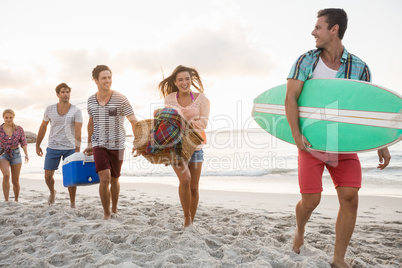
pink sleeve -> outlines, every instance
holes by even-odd
[[[200,116],[193,119],[191,121],[195,129],[201,131],[205,130],[208,124],[210,109],[210,104],[209,100],[204,96],[206,95],[202,95],[202,99],[200,101],[201,103]]]
[[[168,108],[176,108],[174,104],[175,104],[176,101],[175,94],[169,94],[169,95],[165,97],[164,102],[165,107]]]

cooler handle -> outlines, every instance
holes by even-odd
[[[85,163],[90,162],[94,162],[91,160],[92,161],[88,160],[87,161],[87,156],[89,159],[89,155],[88,157],[85,153],[84,156],[83,165],[85,165]]]

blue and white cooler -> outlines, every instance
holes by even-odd
[[[62,167],[63,177],[63,184],[65,187],[78,186],[90,185],[99,183],[100,181],[99,177],[95,170],[95,165],[93,156],[87,156],[83,153],[77,152],[64,159]]]

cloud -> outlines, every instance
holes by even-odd
[[[27,78],[27,73],[21,72],[17,72],[13,71],[5,65],[4,67],[0,69],[0,79],[1,83],[0,87],[3,88],[18,88],[24,86],[25,84],[24,80]],[[29,76],[27,80],[30,80]]]
[[[4,109],[10,108],[14,110],[21,110],[29,106],[30,102],[29,96],[28,96],[24,94],[19,94],[15,91],[10,94],[10,92],[5,92],[4,90],[0,90],[0,97],[1,95],[0,102],[0,107]]]
[[[41,83],[41,78],[43,75],[43,69],[37,68],[33,66],[26,65],[19,69],[12,67],[8,67],[7,61],[3,61],[4,68],[0,69],[0,107],[8,107],[16,110],[35,107],[35,105],[47,99],[48,94],[45,93],[43,89],[46,88],[46,83]]]
[[[191,65],[202,71],[203,75],[222,76],[226,77],[237,76],[256,76],[267,75],[275,65],[271,57],[260,49],[249,42],[244,28],[236,25],[225,27],[215,31],[206,29],[195,29],[168,47],[163,55],[163,59],[169,64],[175,63],[175,65],[182,64],[186,64]]]
[[[202,76],[210,75],[223,77],[242,76],[267,76],[275,68],[275,63],[269,54],[265,53],[263,49],[252,43],[248,40],[246,29],[239,25],[227,24],[214,30],[199,28],[195,28],[185,33],[178,39],[157,50],[137,49],[127,49],[111,51],[99,48],[91,49],[86,48],[76,49],[61,49],[50,51],[43,62],[37,62],[21,70],[13,71],[6,68],[0,69],[1,90],[8,88],[29,91],[34,87],[39,94],[41,99],[49,94],[49,90],[53,90],[58,83],[65,82],[75,89],[85,94],[93,90],[94,86],[91,76],[92,69],[99,64],[105,64],[110,66],[114,74],[122,74],[131,70],[144,74],[143,79],[151,77],[161,77],[161,66],[166,77],[178,64],[188,65],[199,69]]]
[[[181,64],[191,66],[201,70],[203,75],[222,76],[226,77],[237,76],[255,76],[268,75],[275,66],[273,59],[261,49],[249,42],[247,36],[246,30],[240,26],[236,25],[231,25],[214,30],[198,28],[191,30],[175,41],[167,44],[164,49],[156,50],[149,50],[141,49],[122,52],[115,56],[116,65],[122,72],[124,68],[131,68],[142,71],[146,74],[153,75],[161,73],[160,66],[164,69],[165,75],[170,73],[177,65]]]
[[[176,66],[180,64],[191,66],[199,70],[203,80],[227,79],[243,77],[258,78],[269,76],[275,66],[273,58],[260,47],[249,39],[247,29],[236,23],[221,23],[214,28],[208,28],[201,25],[186,29],[179,37],[172,37],[172,40],[160,40],[162,45],[152,48],[128,48],[127,44],[119,48],[110,49],[84,46],[76,48],[49,49],[42,55],[38,55],[35,61],[27,62],[21,67],[15,68],[10,59],[4,57],[0,66],[0,107],[8,107],[22,111],[31,111],[31,115],[37,117],[35,125],[40,123],[42,114],[46,106],[57,101],[54,91],[56,85],[65,81],[72,89],[71,102],[76,103],[85,103],[88,96],[96,91],[96,87],[91,77],[92,69],[99,64],[105,64],[110,66],[115,77],[114,84],[120,83],[117,90],[125,90],[131,101],[140,109],[150,105],[146,100],[158,98],[156,88],[162,77],[162,67],[165,76],[169,75]],[[27,123],[34,123],[31,119]]]
[[[59,78],[64,81],[68,83],[77,83],[75,82],[84,83],[90,82],[89,83],[93,84],[92,77],[92,71],[95,66],[101,64],[109,65],[112,60],[111,54],[107,51],[103,49],[90,49],[83,48],[79,49],[65,49],[55,50],[52,52],[52,56],[59,67]]]

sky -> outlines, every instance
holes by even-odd
[[[128,0],[99,1],[87,0],[52,1],[40,0],[0,0],[0,112],[9,107],[16,112],[15,122],[27,131],[38,132],[46,106],[58,102],[54,88],[63,81],[72,88],[71,102],[82,109],[84,117],[84,134],[88,119],[86,109],[87,98],[98,90],[91,76],[92,69],[99,64],[109,65],[113,73],[113,89],[127,96],[139,120],[150,118],[154,109],[164,105],[156,88],[163,76],[167,76],[180,64],[196,68],[202,77],[206,95],[212,103],[208,130],[214,131],[257,127],[251,116],[253,99],[269,88],[286,83],[286,78],[293,63],[302,53],[315,48],[315,41],[311,34],[316,21],[317,11],[323,8],[334,7],[345,9],[349,17],[349,24],[343,42],[348,51],[363,59],[371,68],[374,83],[402,94],[401,71],[399,67],[402,60],[401,46],[402,0],[333,0],[274,1],[268,0],[219,0],[215,1],[153,0],[146,1]]]

